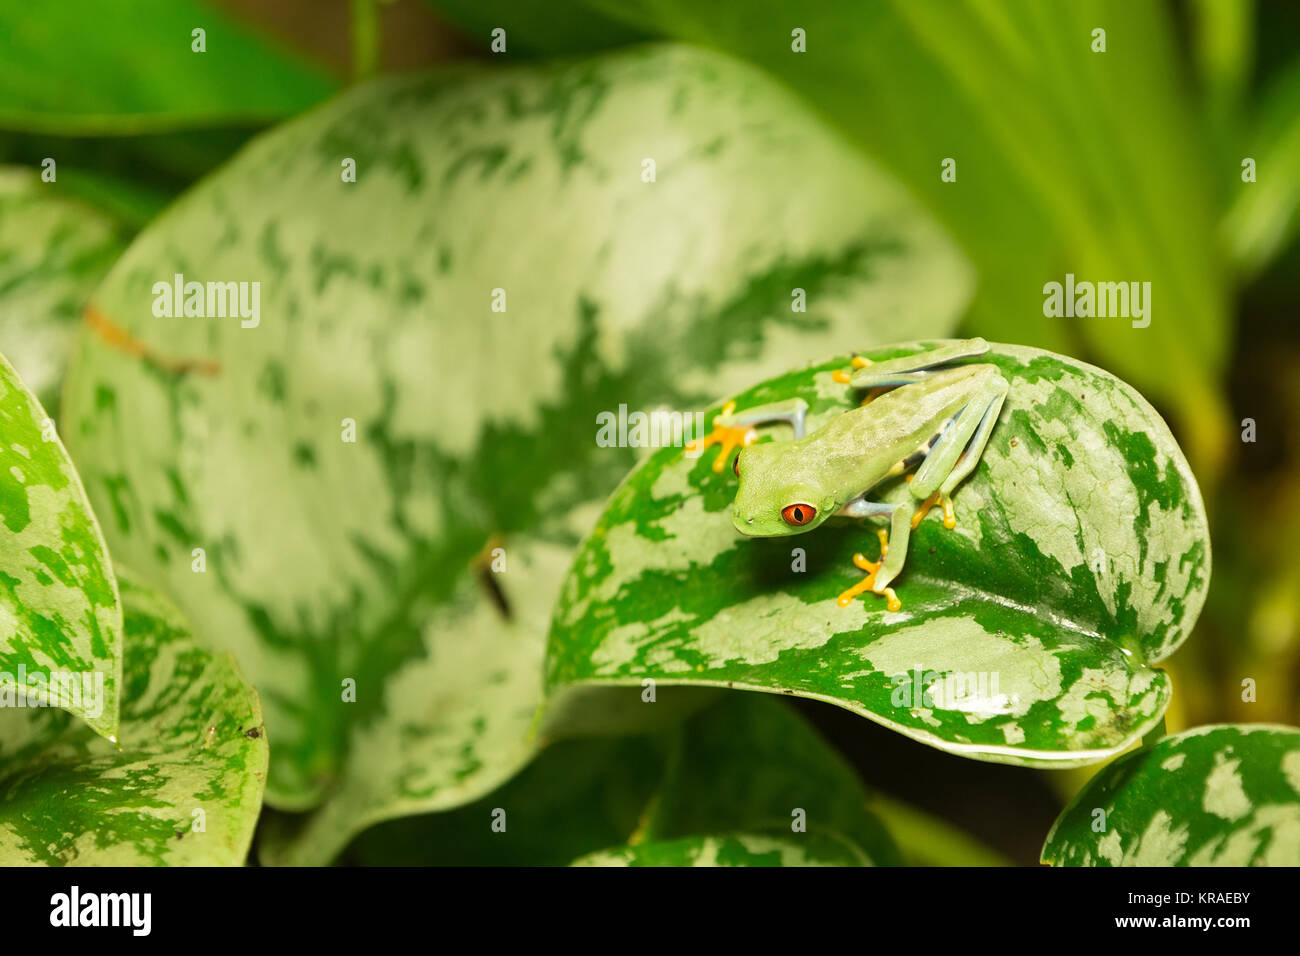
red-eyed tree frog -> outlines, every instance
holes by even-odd
[[[867,589],[886,598],[888,611],[899,611],[901,603],[891,584],[904,566],[909,534],[935,504],[942,504],[945,527],[956,527],[951,491],[977,467],[1010,387],[994,364],[949,364],[988,352],[984,339],[943,341],[913,355],[873,363],[858,356],[851,372],[835,372],[835,380],[870,392],[867,400],[810,434],[803,434],[808,405],[800,398],[737,411],[731,402],[715,420],[713,433],[687,447],[694,452],[716,443],[723,446],[712,467],[720,473],[734,448],[741,447],[733,468],[740,482],[733,505],[733,526],[745,536],[768,537],[807,533],[834,515],[890,517],[890,531],[878,530],[882,556],[875,563],[856,553],[853,563],[868,575],[837,598],[842,607]],[[884,480],[916,468],[907,479],[920,508],[869,501],[867,495]],[[758,424],[785,421],[793,428],[794,441],[755,444]]]

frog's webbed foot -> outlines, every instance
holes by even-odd
[[[837,596],[837,603],[842,607],[847,607],[857,595],[870,590],[885,597],[887,601],[887,611],[895,612],[901,609],[901,602],[893,588],[888,586],[877,589],[875,581],[889,549],[887,533],[882,529],[878,529],[881,552],[879,561],[871,562],[860,553],[855,554],[853,558],[854,565],[868,574],[864,578]]]
[[[713,421],[712,434],[686,444],[687,454],[697,455],[711,445],[720,444],[722,448],[712,466],[714,472],[722,472],[731,453],[738,447],[745,448],[758,439],[757,425],[782,421],[790,426],[796,439],[803,438],[808,407],[804,399],[796,398],[758,406],[736,413],[736,402],[728,402]]]
[[[686,453],[697,454],[716,443],[722,446],[712,466],[714,472],[722,472],[729,457],[737,447],[746,448],[757,439],[757,430],[752,423],[736,423],[731,419],[736,407],[736,402],[727,402],[720,415],[713,419],[713,431],[708,435],[700,439],[694,440],[686,445]]]

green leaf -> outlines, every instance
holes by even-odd
[[[647,845],[739,831],[784,839],[793,845],[831,846],[853,863],[897,864],[899,851],[869,808],[869,799],[852,768],[784,702],[758,695],[725,694],[690,719],[651,735],[559,741],[548,746],[522,773],[491,794],[456,811],[392,821],[367,831],[353,844],[351,860],[370,865],[562,865],[580,856],[623,844]],[[662,688],[654,703],[644,703],[640,686],[605,692],[625,697],[638,709],[656,711],[681,704],[679,699],[708,700],[713,696],[700,688]],[[495,811],[505,811],[505,832],[492,830]],[[797,818],[806,830],[792,831]]]
[[[63,0],[52,4],[7,4],[0,11],[0,129],[85,135],[126,134],[240,123],[262,123],[297,113],[330,95],[334,85],[322,72],[277,49],[201,0],[118,0],[109,11],[93,0]],[[192,30],[206,30],[206,52],[193,52]]]
[[[1256,182],[1241,182],[1239,165],[1235,178],[1232,202],[1223,223],[1227,244],[1240,269],[1248,279],[1255,276],[1288,246],[1300,225],[1300,115],[1296,108],[1300,96],[1300,60],[1274,80],[1264,95],[1244,153],[1256,162]]]
[[[130,866],[135,865],[241,865],[245,860],[260,807],[269,753],[256,693],[243,681],[228,655],[214,655],[198,647],[174,606],[124,574],[121,579],[125,618],[126,646],[120,747],[100,738],[61,711],[0,708],[0,865]]]
[[[112,740],[118,729],[122,616],[116,582],[100,530],[77,473],[46,413],[6,359],[0,355],[0,709],[26,701],[61,707],[84,720],[98,733]],[[87,702],[81,694],[82,680],[102,681],[102,694]]]
[[[1197,70],[1204,115],[1218,139],[1224,140],[1236,132],[1243,98],[1248,89],[1253,68],[1257,11],[1254,0],[1192,0],[1189,9],[1190,32],[1189,44]]]
[[[574,861],[573,866],[592,867],[682,867],[859,866],[868,862],[850,845],[830,837],[816,836],[803,840],[787,837],[779,838],[764,834],[729,834],[721,836],[698,836],[615,848],[590,854]]]
[[[1184,641],[1205,600],[1210,556],[1205,514],[1195,480],[1164,422],[1135,390],[1099,369],[1034,349],[995,344],[989,357],[1012,386],[980,466],[954,494],[958,525],[950,532],[933,513],[912,535],[905,569],[895,585],[904,607],[893,614],[872,594],[839,608],[834,598],[863,576],[850,562],[855,550],[874,556],[877,545],[869,522],[836,519],[800,538],[745,539],[734,531],[729,513],[736,482],[729,469],[715,474],[708,454],[693,461],[676,448],[659,450],[623,482],[579,555],[557,608],[548,650],[547,685],[640,683],[702,684],[798,695],[834,703],[939,749],[983,760],[1056,767],[1093,763],[1117,754],[1158,722],[1169,699],[1169,679],[1153,667]],[[766,381],[735,396],[739,409],[798,396],[810,404],[809,430],[856,404],[858,398],[830,375],[850,362],[848,356]],[[873,500],[911,501],[901,477],[873,491]],[[873,361],[918,351],[922,342],[864,352]],[[806,571],[795,558],[793,548],[805,549]],[[786,425],[766,432],[788,437]]]
[[[845,341],[881,341],[900,326],[913,335],[946,334],[967,300],[971,275],[949,242],[897,188],[758,72],[709,52],[661,46],[596,60],[532,68],[468,69],[378,79],[259,139],[140,234],[94,297],[111,335],[82,337],[66,387],[68,431],[116,555],[175,598],[209,645],[233,651],[262,696],[275,746],[267,800],[282,809],[307,809],[337,798],[335,839],[382,816],[453,805],[494,788],[527,759],[521,716],[536,701],[553,589],[596,511],[577,517],[573,506],[607,493],[636,461],[637,448],[596,445],[598,412],[688,407]],[[243,329],[238,318],[154,318],[152,286],[179,273],[194,281],[260,281],[260,324]],[[507,571],[485,573],[479,555],[500,534]],[[486,598],[495,581],[521,623],[499,629],[502,614]],[[410,691],[448,661],[434,693]],[[502,649],[498,662],[476,650],[473,633]],[[342,159],[357,159],[357,182],[341,182]],[[645,157],[658,158],[656,182],[641,180]],[[793,289],[806,290],[808,312],[791,311]],[[495,288],[506,290],[506,313],[491,311]]]
[[[57,415],[57,398],[71,341],[90,293],[112,264],[123,247],[114,220],[86,204],[67,196],[58,184],[42,182],[34,170],[0,166],[0,352],[7,356],[28,386],[52,413]]]
[[[1054,865],[1118,866],[1300,866],[1300,729],[1262,723],[1202,726],[1167,738],[1115,760],[1091,779],[1058,818],[1043,846],[1041,861]]]

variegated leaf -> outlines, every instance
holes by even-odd
[[[142,232],[100,289],[67,383],[69,432],[116,554],[175,597],[210,644],[233,650],[262,695],[275,746],[268,801],[300,810],[340,797],[328,824],[340,835],[387,815],[453,805],[495,787],[525,759],[522,712],[538,690],[544,634],[507,626],[485,596],[492,580],[515,602],[551,587],[587,525],[563,527],[576,504],[606,493],[636,460],[635,448],[596,446],[598,412],[688,406],[844,340],[880,340],[891,327],[927,335],[949,329],[970,292],[969,272],[946,238],[899,191],[759,72],[690,48],[654,47],[584,62],[534,68],[462,69],[375,81],[260,139]],[[260,281],[259,319],[154,316],[154,285],[181,273],[190,281]],[[501,662],[473,652],[471,634],[489,634]],[[484,572],[499,534],[507,571]],[[643,181],[644,158],[658,160],[655,181]],[[807,294],[807,312],[792,311],[794,289]],[[356,160],[356,182],[342,181],[344,160]]]
[[[739,834],[700,836],[614,848],[581,857],[571,865],[583,867],[765,867],[860,866],[869,862],[851,845],[827,836],[812,837],[805,840],[761,834]]]
[[[1034,349],[996,344],[988,357],[1011,383],[1011,391],[980,465],[955,493],[958,525],[950,532],[933,513],[913,532],[905,569],[895,583],[903,608],[893,614],[871,593],[839,608],[834,598],[863,576],[850,562],[854,552],[877,553],[871,522],[836,519],[801,537],[745,539],[733,529],[729,510],[736,483],[730,469],[714,473],[709,453],[694,461],[675,449],[660,450],[623,483],[581,551],[559,604],[548,650],[548,685],[637,683],[644,679],[794,694],[832,702],[940,749],[979,759],[1042,766],[1082,765],[1115,755],[1157,723],[1169,699],[1169,679],[1153,667],[1185,639],[1201,608],[1209,578],[1209,539],[1198,487],[1164,422],[1133,389],[1099,369]],[[831,372],[850,363],[846,356],[773,379],[734,396],[740,408],[800,395],[811,405],[810,430],[859,401]],[[910,499],[901,477],[872,494],[891,503]],[[915,343],[865,352],[877,360],[918,350]],[[767,433],[788,438],[788,426],[774,426]]]
[[[68,351],[85,303],[123,247],[113,220],[85,203],[65,196],[57,183],[43,183],[35,170],[0,166],[0,353],[4,354],[50,413],[57,415],[57,399]]]
[[[854,864],[897,864],[900,853],[870,808],[870,800],[853,768],[783,701],[756,695],[711,693],[701,688],[662,688],[654,702],[646,702],[638,686],[605,692],[624,695],[644,712],[679,706],[682,698],[713,702],[673,729],[606,740],[589,738],[552,743],[516,778],[482,799],[454,811],[397,820],[374,828],[359,837],[352,848],[353,862],[384,865],[510,864],[563,865],[578,856],[625,844],[636,848],[741,831],[788,848],[791,855],[834,846],[834,859]]]
[[[1058,818],[1042,849],[1042,861],[1054,865],[1111,866],[1300,866],[1300,728],[1262,724],[1237,724],[1199,727],[1158,741],[1152,746],[1125,755],[1095,775]]]
[[[62,711],[26,709],[0,709],[0,865],[242,865],[260,809],[269,752],[256,693],[243,681],[229,655],[214,655],[197,647],[186,624],[170,603],[122,575],[126,643],[120,747],[97,737]]]
[[[6,359],[0,356],[0,710],[26,700],[62,707],[86,721],[98,733],[112,739],[117,730],[121,676],[121,612],[115,578],[99,528],[80,481],[51,420]],[[102,694],[93,704],[85,701],[80,691],[85,680],[102,682]]]

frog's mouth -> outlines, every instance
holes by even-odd
[[[733,527],[739,532],[748,536],[759,536],[761,532],[756,525],[754,517],[743,513],[736,509],[733,504],[732,515]]]
[[[787,527],[778,514],[770,515],[744,513],[736,511],[733,506],[732,518],[734,528],[741,534],[751,537],[777,537],[796,533],[802,529]]]

